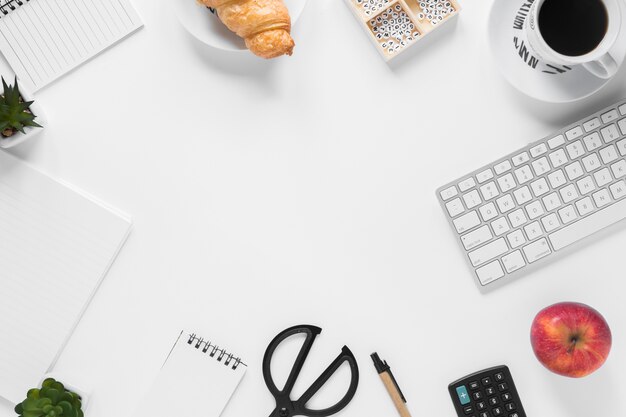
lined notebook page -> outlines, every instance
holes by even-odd
[[[0,395],[14,403],[24,400],[27,389],[35,386],[54,363],[130,231],[130,221],[87,197],[39,172],[8,154],[0,150]]]
[[[143,26],[140,18],[128,0],[0,0],[0,49],[23,84],[32,91],[36,91],[90,59]]]

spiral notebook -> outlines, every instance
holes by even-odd
[[[143,26],[140,17],[128,0],[0,0],[0,49],[24,86],[33,93],[97,55]]]
[[[188,416],[197,417],[219,417],[230,400],[246,372],[247,366],[240,357],[214,341],[193,333],[189,334],[181,332],[143,404],[139,407],[140,413],[136,413],[137,417],[149,416],[156,417]]]
[[[23,400],[28,389],[36,386],[54,364],[130,232],[131,223],[128,217],[107,207],[91,197],[38,171],[4,151],[0,151],[0,396],[14,403]]]

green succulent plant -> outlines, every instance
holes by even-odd
[[[15,412],[21,417],[85,417],[82,408],[81,397],[77,394],[66,389],[62,383],[58,382],[52,378],[48,378],[42,384],[42,388],[29,390],[26,399],[15,407]]]
[[[3,92],[0,96],[0,131],[3,137],[8,137],[17,132],[25,133],[25,127],[43,127],[35,121],[36,116],[29,110],[34,101],[24,101],[19,91],[18,83],[16,78],[13,85],[8,85],[2,77]]]

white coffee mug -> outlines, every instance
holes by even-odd
[[[598,46],[592,51],[584,55],[578,56],[569,56],[558,53],[548,45],[542,36],[539,26],[539,13],[543,4],[546,0],[535,0],[530,10],[529,15],[525,23],[525,30],[530,48],[543,60],[549,63],[568,66],[581,65],[588,71],[599,78],[607,79],[612,77],[617,73],[619,66],[616,60],[611,54],[611,50],[618,38],[621,28],[622,14],[619,0],[601,0],[604,4],[608,13],[608,27],[605,36]]]

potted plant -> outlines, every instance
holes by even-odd
[[[41,109],[34,101],[29,93],[19,86],[16,78],[13,85],[8,85],[2,76],[3,91],[0,95],[0,148],[9,148],[18,144],[36,135],[42,130],[43,116]]]
[[[15,407],[15,412],[21,417],[84,417],[83,404],[82,396],[72,390],[68,390],[64,385],[53,378],[47,378],[41,383],[42,387],[29,390],[27,394],[27,398]]]

